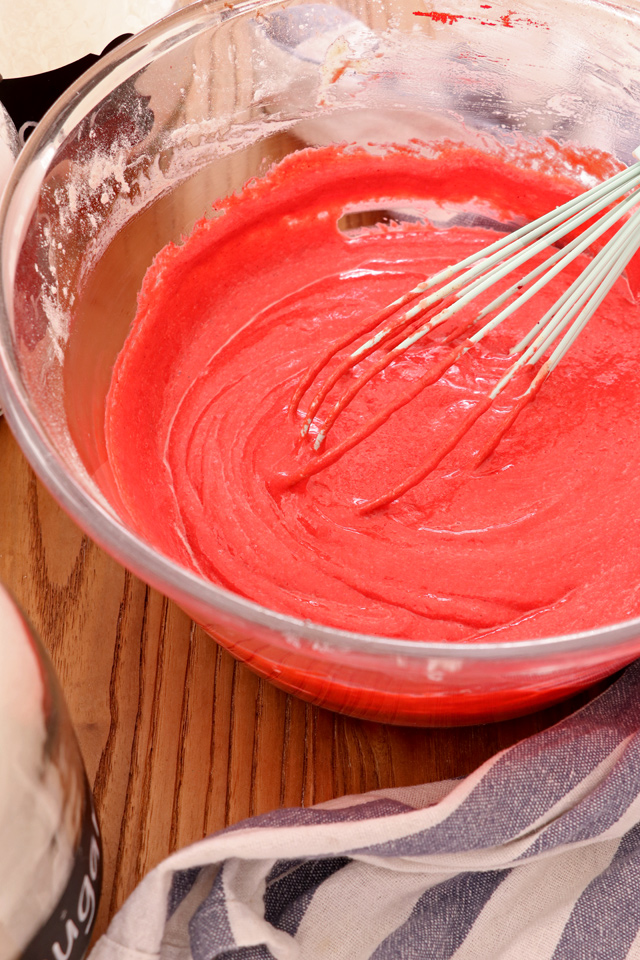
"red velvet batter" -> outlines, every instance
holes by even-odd
[[[133,524],[158,549],[215,582],[274,610],[360,632],[432,640],[515,639],[581,630],[640,615],[640,445],[636,436],[640,419],[640,314],[624,280],[619,285],[488,461],[474,471],[473,458],[529,380],[520,378],[428,479],[382,510],[361,517],[355,507],[397,485],[450,433],[510,362],[506,352],[570,281],[561,277],[516,323],[508,322],[367,440],[325,470],[290,488],[283,480],[312,455],[286,411],[299,376],[333,339],[425,276],[495,238],[492,232],[460,227],[438,230],[419,224],[342,234],[336,224],[346,207],[396,205],[436,197],[493,211],[505,219],[537,216],[577,191],[575,184],[542,166],[545,174],[473,150],[450,147],[440,156],[425,158],[419,151],[397,150],[382,156],[360,150],[312,149],[291,157],[225,203],[223,216],[200,222],[184,245],[164,248],[146,276],[133,329],[115,365],[105,418],[109,459]],[[372,382],[336,424],[326,444],[330,447],[422,371],[428,357],[445,349],[424,343]]]

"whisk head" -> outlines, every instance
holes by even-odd
[[[513,359],[507,370],[469,412],[461,425],[409,476],[385,494],[360,506],[359,512],[366,513],[386,505],[426,478],[458,443],[522,369],[533,368],[529,384],[478,457],[477,464],[490,455],[525,405],[530,402],[591,318],[640,245],[640,161],[533,222],[421,282],[334,342],[301,377],[289,408],[292,417],[298,417],[305,397],[309,397],[303,416],[300,436],[312,446],[309,459],[287,479],[290,487],[332,464],[385,423],[394,413],[443,376],[450,367],[525,304],[574,261],[591,248],[597,249],[587,266],[510,352]],[[461,317],[464,321],[440,341],[450,348],[426,364],[423,375],[341,441],[325,450],[328,434],[365,385],[439,327]],[[536,257],[538,261],[522,275],[522,267]],[[620,220],[622,224],[609,238],[605,237]],[[479,300],[481,305],[477,311],[468,306]],[[352,371],[360,365],[360,374],[354,378]],[[505,280],[516,271],[516,282]]]

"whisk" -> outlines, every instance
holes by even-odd
[[[425,479],[458,443],[523,367],[539,365],[529,384],[477,458],[476,466],[487,458],[575,341],[640,246],[640,209],[633,211],[640,199],[640,163],[636,163],[552,211],[420,283],[332,344],[301,377],[289,407],[290,416],[297,417],[304,396],[309,392],[311,397],[302,422],[301,438],[309,437],[312,423],[316,431],[309,460],[287,478],[290,487],[328,467],[385,423],[395,412],[436,381],[467,352],[503,322],[622,219],[623,225],[602,245],[579,276],[510,352],[515,359],[497,383],[475,405],[457,429],[409,476],[385,494],[360,505],[357,512],[368,513],[391,502]],[[323,451],[326,439],[336,421],[365,385],[415,344],[522,265],[567,237],[566,243],[497,296],[464,325],[439,342],[452,345],[443,357],[428,363],[424,373],[404,391],[332,448]],[[376,352],[380,352],[356,379],[351,377],[336,401],[326,400],[334,387],[360,363]],[[328,373],[327,368],[335,357],[337,365]],[[632,155],[640,160],[640,146]]]

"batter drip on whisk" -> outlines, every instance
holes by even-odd
[[[363,371],[338,394],[316,432],[312,449],[318,454],[335,422],[362,389],[415,344],[455,318],[458,325],[439,342],[454,345],[443,357],[427,364],[426,372],[406,391],[321,456],[311,459],[288,478],[291,486],[327,467],[367,437],[425,388],[435,383],[465,354],[523,306],[587,250],[596,252],[576,279],[567,282],[565,291],[509,352],[515,359],[494,386],[480,399],[450,436],[411,474],[386,493],[359,506],[359,513],[367,513],[391,502],[431,474],[487,410],[523,366],[535,368],[529,384],[475,461],[479,465],[491,454],[524,407],[535,397],[549,374],[559,364],[640,247],[640,161],[634,165],[461,261],[450,265],[382,308],[345,336],[328,348],[301,378],[289,408],[294,417],[307,391],[311,397],[305,412],[300,437],[305,438],[333,388],[358,367]],[[469,305],[490,296],[489,303],[469,311]],[[620,220],[623,225],[608,240],[603,239]],[[346,354],[330,372],[327,367],[345,350]],[[536,264],[525,272],[520,268],[531,262]],[[504,279],[518,276],[505,287]]]

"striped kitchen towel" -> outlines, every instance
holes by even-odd
[[[280,810],[242,822],[172,855],[145,878],[96,945],[89,960],[140,960],[143,956],[176,960],[496,960],[568,960],[640,958],[640,660],[601,696],[561,723],[496,755],[465,779],[346,797],[310,808]]]

